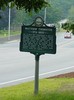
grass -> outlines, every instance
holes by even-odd
[[[8,30],[0,30],[0,37],[8,37],[8,34],[9,36]],[[15,30],[11,30],[10,33],[10,35],[16,35],[21,34],[21,31],[20,30],[16,30],[15,32]],[[60,32],[65,32],[65,30],[61,29],[60,28]]]
[[[7,37],[8,35],[8,30],[0,30],[0,37]],[[10,33],[10,35],[17,35],[21,33],[21,32],[17,30],[15,31],[11,30]]]
[[[74,100],[74,78],[54,78],[52,79],[46,79],[40,80],[39,85],[39,91],[38,95],[34,95],[34,82],[23,83],[23,84],[18,85],[9,87],[1,88],[0,89],[0,100]]]

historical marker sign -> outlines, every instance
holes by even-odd
[[[22,26],[21,40],[20,45],[20,51],[26,52],[30,52],[34,54],[42,54],[46,53],[55,54],[56,52],[56,30],[55,26],[48,27],[48,26],[44,24],[43,20],[39,17],[37,18],[36,18],[32,25],[27,26],[25,25]]]
[[[35,64],[36,62],[35,67],[35,89],[34,93],[37,94],[38,92],[39,74],[39,58],[41,54],[49,53],[50,54],[55,54],[56,52],[56,30],[55,26],[48,27],[46,24],[45,25],[43,19],[41,17],[37,17],[33,23],[33,24],[27,26],[25,25],[22,26],[21,38],[20,47],[20,51],[27,52],[29,52],[35,55],[35,62],[36,60]]]

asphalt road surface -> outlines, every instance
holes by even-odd
[[[16,84],[27,81],[34,80],[35,72],[35,56],[33,54],[24,52],[20,52],[19,49],[19,40],[15,40],[13,41],[7,42],[3,44],[0,44],[0,87],[2,87],[10,85]],[[45,78],[47,77],[56,75],[68,72],[74,72],[74,37],[73,35],[71,39],[64,39],[64,34],[59,34],[57,37],[57,53],[55,54],[49,54],[41,55],[40,57],[39,68],[39,72],[40,78]]]

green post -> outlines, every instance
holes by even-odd
[[[36,55],[35,56],[35,88],[34,93],[37,94],[38,94],[39,82],[39,56],[41,55],[38,54]]]

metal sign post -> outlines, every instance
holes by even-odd
[[[37,17],[33,23],[32,24],[27,26],[25,25],[22,26],[21,37],[20,47],[20,51],[25,52],[29,52],[35,55],[35,86],[34,93],[37,94],[38,94],[39,82],[39,59],[40,55],[47,53],[50,54],[55,54],[56,52],[56,30],[55,26],[50,26],[50,27],[46,25],[41,17]]]
[[[38,94],[39,82],[39,56],[41,56],[37,54],[36,56],[35,54],[35,86],[34,90],[35,88],[34,93],[37,94]]]

